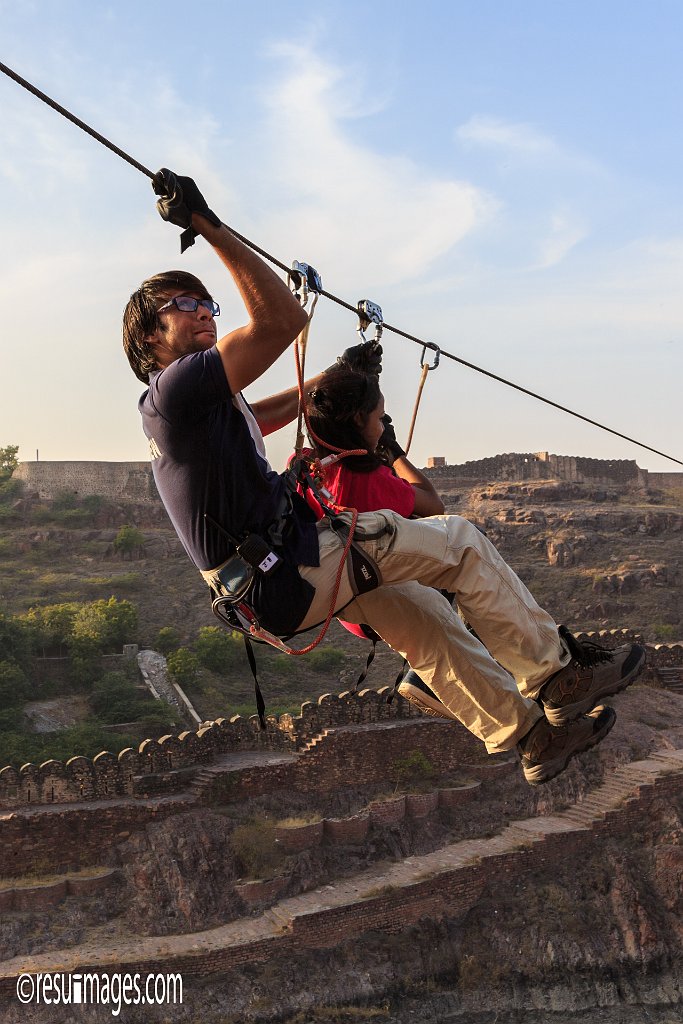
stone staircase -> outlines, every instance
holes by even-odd
[[[213,785],[218,779],[232,773],[237,773],[245,769],[266,765],[286,763],[296,760],[297,755],[284,752],[260,751],[246,751],[238,754],[231,754],[214,763],[200,767],[194,775],[187,789],[199,802],[206,796]]]
[[[304,754],[321,744],[328,735],[334,730],[331,728],[325,728],[298,749],[298,754]]]
[[[655,672],[658,679],[666,689],[674,692],[683,694],[683,667],[656,667]]]

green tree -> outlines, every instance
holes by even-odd
[[[224,628],[213,626],[200,627],[198,638],[194,646],[197,656],[202,667],[217,673],[225,672],[226,667],[234,664],[237,659],[241,658],[243,646],[240,636],[234,632],[227,632]]]
[[[24,667],[28,666],[30,656],[34,653],[35,645],[35,636],[33,627],[23,619],[5,615],[0,611],[0,651],[4,659]]]
[[[155,649],[166,656],[176,649],[180,646],[180,636],[177,630],[173,627],[167,627],[160,628],[155,643]]]
[[[0,709],[14,708],[21,705],[28,699],[30,691],[30,685],[25,673],[17,664],[6,660],[0,660]]]
[[[18,460],[17,455],[19,448],[15,445],[9,445],[5,447],[0,447],[0,481],[4,481],[9,480],[18,465]]]
[[[139,551],[143,546],[145,542],[145,538],[141,531],[134,527],[129,525],[124,525],[119,530],[114,542],[114,550],[124,558],[127,556],[132,558],[133,554]]]
[[[78,647],[114,652],[132,639],[137,628],[137,612],[135,606],[129,601],[111,597],[107,600],[103,599],[80,605],[73,621],[70,644],[71,648]]]
[[[167,662],[168,671],[176,683],[182,686],[192,685],[198,678],[200,666],[199,660],[195,654],[187,648],[182,647],[168,655]]]
[[[80,607],[77,602],[66,602],[62,603],[31,608],[25,615],[21,617],[32,637],[34,648],[45,656],[48,652],[60,656],[67,654],[68,645],[72,635],[74,622]]]

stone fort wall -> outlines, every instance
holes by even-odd
[[[571,482],[609,485],[616,484],[643,487],[648,486],[648,471],[640,468],[634,460],[605,460],[574,456],[553,455],[547,452],[531,453],[509,453],[472,461],[459,465],[435,465],[428,469],[428,475],[436,481],[452,480],[456,484],[476,483],[500,480],[517,481],[558,479]]]
[[[149,462],[112,462],[80,461],[46,462],[21,462],[12,477],[23,482],[28,493],[37,493],[41,499],[50,500],[68,492],[79,498],[95,495],[118,501],[123,500],[142,504],[157,503],[159,499]]]
[[[433,465],[426,470],[429,476],[442,484],[447,480],[459,485],[500,480],[516,481],[556,479],[605,485],[617,484],[641,487],[683,486],[683,473],[652,473],[640,468],[634,460],[604,460],[539,452],[535,453],[509,453],[455,465]],[[13,476],[23,481],[29,493],[36,493],[43,499],[51,500],[67,491],[81,497],[96,495],[115,500],[126,500],[146,504],[159,502],[149,462],[125,462],[65,461],[43,462],[21,462]]]
[[[330,729],[414,719],[425,723],[424,716],[398,695],[388,703],[389,688],[322,695],[317,702],[304,702],[300,715],[268,716],[266,731],[260,730],[257,716],[215,720],[195,730],[143,741],[138,748],[126,748],[117,755],[105,750],[92,759],[76,755],[65,763],[51,759],[39,765],[29,763],[18,769],[9,765],[0,769],[0,811],[50,804],[81,803],[125,797],[140,798],[171,795],[180,792],[198,767],[211,765],[229,753],[261,750],[291,754],[312,750],[305,763],[312,769],[297,777],[298,790],[316,792],[335,788],[348,774],[349,765],[355,756],[349,749],[339,756],[336,770],[328,770],[323,778],[312,767],[316,759],[313,741]],[[659,686],[657,670],[683,666],[683,644],[660,644],[648,647],[648,668],[641,681]],[[578,635],[599,642],[610,648],[635,637],[628,629]],[[474,758],[481,745],[464,729],[456,746],[461,756],[465,749]],[[372,756],[361,741],[363,775],[369,774]],[[266,786],[264,769],[260,766],[249,786]],[[383,756],[375,767],[379,778],[387,768]],[[347,736],[340,744],[356,742]]]

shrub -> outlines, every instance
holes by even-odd
[[[167,662],[168,672],[179,685],[184,686],[190,686],[197,680],[199,672],[200,666],[199,660],[195,654],[187,648],[182,647],[168,655]]]
[[[393,763],[392,768],[397,788],[402,784],[420,786],[425,785],[433,779],[436,773],[434,766],[420,750],[413,750],[406,757],[398,759]]]
[[[324,648],[317,648],[308,655],[308,666],[317,671],[332,671],[341,667],[346,658],[344,651],[333,647],[328,647]]]
[[[29,698],[30,688],[29,682],[23,670],[15,663],[3,659],[0,663],[0,709],[5,709],[20,706]]]
[[[173,651],[180,647],[180,636],[177,630],[173,627],[168,626],[160,628],[155,643],[155,649],[167,657]]]
[[[212,626],[200,627],[198,638],[194,646],[200,664],[210,671],[221,673],[229,666],[234,664],[242,655],[243,647],[241,637],[235,632],[231,633],[220,627]]]
[[[114,542],[114,550],[125,558],[126,555],[132,557],[133,553],[140,550],[143,546],[145,542],[145,537],[138,529],[129,525],[123,525],[119,530]]]
[[[232,848],[242,874],[254,878],[261,878],[273,873],[285,857],[275,841],[275,827],[273,822],[265,820],[251,820],[235,828],[231,837]]]

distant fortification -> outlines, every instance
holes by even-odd
[[[539,452],[526,454],[512,453],[499,455],[458,465],[447,465],[442,457],[430,457],[426,473],[443,489],[446,481],[455,486],[475,485],[484,482],[503,481],[557,480],[606,486],[615,485],[638,487],[683,486],[683,473],[652,473],[640,468],[634,460],[604,460]],[[150,465],[146,462],[35,462],[21,462],[13,476],[23,481],[29,493],[37,493],[40,498],[50,500],[67,492],[79,497],[96,495],[115,500],[124,500],[151,505],[159,500]]]
[[[431,478],[440,480],[447,478],[460,486],[483,482],[504,481],[559,480],[577,483],[585,483],[607,485],[614,484],[647,487],[649,474],[647,470],[641,469],[634,460],[604,460],[573,456],[554,455],[547,452],[524,453],[512,453],[499,455],[458,465],[447,465],[435,457],[429,460],[428,474]]]
[[[67,492],[80,498],[95,495],[114,500],[125,500],[138,503],[154,503],[159,501],[150,466],[147,462],[62,461],[48,462],[21,462],[12,477],[23,481],[28,492],[38,494],[41,499],[52,499]]]

